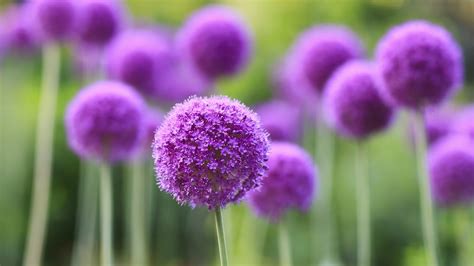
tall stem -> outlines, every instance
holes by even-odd
[[[33,185],[28,233],[28,237],[23,261],[24,265],[29,265],[40,264],[42,260],[43,249],[46,230],[52,169],[53,145],[57,93],[59,84],[60,62],[60,50],[58,46],[54,45],[46,45],[43,50],[43,66],[42,89],[37,120],[35,155]]]
[[[145,233],[146,226],[145,219],[145,198],[146,190],[144,182],[145,181],[144,170],[145,164],[138,160],[132,164],[132,175],[130,175],[131,181],[131,197],[130,216],[131,220],[130,224],[131,252],[131,265],[146,265],[147,257],[146,253],[147,249]]]
[[[221,210],[220,208],[216,208],[215,213],[215,218],[216,228],[218,243],[220,259],[221,266],[226,266],[228,265],[228,261],[226,244],[225,237],[224,228]]]
[[[113,258],[112,235],[112,219],[113,215],[112,202],[112,189],[111,174],[111,170],[109,165],[105,163],[101,167],[101,176],[100,193],[101,215],[101,265],[104,266],[113,265]]]
[[[370,180],[368,172],[368,163],[367,158],[366,143],[360,142],[357,144],[356,167],[357,210],[357,240],[358,244],[357,249],[358,256],[357,260],[359,266],[370,266],[371,248],[370,214]]]
[[[292,266],[291,257],[291,247],[288,232],[284,221],[280,221],[278,225],[279,235],[279,248],[280,262],[280,266]]]
[[[431,193],[428,179],[428,175],[425,163],[426,163],[426,135],[424,127],[424,119],[423,112],[420,111],[413,114],[415,122],[415,133],[416,141],[415,145],[416,149],[417,171],[420,193],[421,215],[424,243],[426,249],[428,266],[438,266],[437,251],[437,241],[435,232],[433,204],[431,197]]]

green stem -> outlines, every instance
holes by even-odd
[[[292,266],[291,257],[291,247],[288,232],[284,221],[282,221],[278,224],[279,236],[279,246],[280,262],[280,266]]]
[[[431,194],[426,166],[426,135],[424,127],[424,119],[423,112],[420,111],[413,114],[415,121],[415,134],[416,140],[415,144],[417,164],[417,172],[420,191],[421,217],[424,241],[425,249],[426,247],[428,265],[433,266],[438,266],[437,251],[437,241],[435,232],[433,203],[431,199]]]
[[[359,266],[370,266],[371,248],[370,213],[370,180],[368,172],[368,166],[366,144],[362,142],[357,143],[356,168],[356,178],[357,200],[357,238],[358,244],[357,249],[358,257],[357,261]]]
[[[113,265],[113,258],[112,235],[112,219],[113,215],[112,202],[112,189],[111,174],[111,170],[109,165],[105,163],[101,166],[101,176],[100,193],[101,215],[101,266],[109,265]]]
[[[224,228],[221,210],[220,208],[216,208],[215,213],[215,218],[216,228],[218,243],[220,259],[221,266],[226,266],[228,265],[228,261],[226,244],[225,237]]]
[[[57,93],[59,84],[60,62],[60,50],[58,46],[54,45],[46,45],[43,50],[43,65],[42,92],[39,105],[37,124],[35,154],[33,185],[28,233],[25,252],[23,261],[24,265],[32,265],[41,263],[46,230],[52,168],[53,154],[53,146]]]
[[[463,266],[467,266],[471,264],[473,260],[474,248],[473,244],[471,240],[473,230],[470,219],[470,215],[467,209],[462,208],[453,210],[452,215],[453,213],[455,221],[454,224],[454,228],[456,233],[458,253],[458,265]]]
[[[145,178],[144,171],[145,164],[140,161],[135,161],[132,166],[132,175],[130,175],[131,181],[131,198],[130,215],[131,221],[130,225],[131,251],[131,265],[147,265],[147,257],[146,253],[147,249],[145,233],[146,226],[145,219],[145,195],[146,189],[144,185]]]

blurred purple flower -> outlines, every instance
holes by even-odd
[[[261,186],[249,193],[247,199],[250,205],[256,214],[276,222],[280,219],[281,216],[291,208],[296,208],[303,212],[309,209],[315,194],[314,188],[317,181],[317,174],[311,158],[303,149],[293,144],[282,142],[273,142],[270,149],[268,164],[268,169],[263,179]]]
[[[39,35],[35,29],[31,20],[28,6],[25,4],[23,5],[15,5],[11,6],[6,10],[3,13],[0,19],[0,31],[3,39],[1,45],[4,53],[8,53],[12,52],[20,54],[37,50],[40,45]]]
[[[51,41],[61,41],[71,37],[75,32],[77,20],[77,4],[76,0],[32,0],[28,3],[30,10],[30,15],[33,22],[32,22],[39,34],[44,40]]]
[[[459,112],[458,113],[455,118],[452,125],[453,129],[452,129],[455,134],[459,134],[466,135],[474,139],[474,106],[472,105],[467,107],[463,110]]]
[[[249,30],[241,18],[232,9],[222,6],[214,5],[203,8],[192,14],[178,34],[178,46],[180,50],[189,61],[204,75],[209,79],[213,79],[225,76],[233,75],[241,71],[247,64],[250,58],[252,50],[252,42]]]
[[[434,200],[441,206],[449,206],[459,204],[471,204],[474,200],[474,145],[473,140],[459,135],[445,138],[441,140],[432,147],[429,152],[428,163],[432,191]]]
[[[155,108],[148,108],[148,111],[146,112],[144,121],[145,125],[145,133],[146,135],[145,140],[147,143],[147,148],[149,148],[150,147],[155,135],[155,133],[158,128],[162,123],[164,119],[164,114],[159,110]]]
[[[238,101],[220,96],[205,98],[193,97],[181,104],[177,104],[167,116],[155,135],[153,147],[153,155],[157,176],[157,183],[162,190],[169,193],[181,204],[187,204],[192,207],[199,206],[206,206],[210,209],[224,207],[229,203],[238,201],[250,190],[260,185],[265,168],[269,143],[267,133],[261,126],[257,115]]]
[[[262,126],[269,132],[272,141],[284,141],[297,142],[300,136],[302,129],[302,119],[300,110],[295,106],[287,102],[279,100],[272,100],[256,107],[255,110],[260,117]]]
[[[427,141],[430,146],[449,135],[449,134],[453,133],[453,123],[455,119],[455,113],[453,110],[444,108],[429,108],[425,113],[425,128],[427,136]]]
[[[381,96],[376,78],[376,71],[373,64],[365,61],[352,61],[340,67],[328,82],[323,97],[325,115],[328,122],[337,132],[348,137],[363,139],[386,128],[391,123],[394,111],[393,109]]]
[[[79,156],[90,159],[97,159],[112,162],[128,159],[140,148],[145,134],[144,128],[145,104],[141,97],[130,87],[122,83],[110,81],[99,81],[81,90],[71,102],[68,107],[66,114],[65,121],[69,145]]]
[[[381,79],[384,85],[385,94],[397,104],[410,108],[417,108],[439,104],[452,94],[452,92],[460,86],[463,74],[462,53],[457,43],[445,29],[429,22],[421,21],[411,21],[392,28],[381,40],[377,48],[376,56]]]

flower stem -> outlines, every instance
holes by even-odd
[[[435,232],[433,204],[428,180],[428,175],[425,163],[426,163],[426,135],[424,127],[424,119],[423,112],[420,111],[413,114],[415,122],[415,142],[417,166],[418,179],[420,191],[421,217],[424,241],[425,249],[426,247],[428,265],[433,266],[438,266],[437,251],[437,241]]]
[[[146,192],[144,184],[145,179],[144,172],[145,164],[138,160],[132,163],[132,173],[130,176],[131,180],[131,193],[130,214],[131,222],[130,220],[131,258],[131,265],[147,265],[147,249],[145,233],[146,226],[145,219],[145,196]]]
[[[112,235],[112,219],[113,215],[112,202],[112,191],[111,174],[111,170],[109,165],[105,163],[101,167],[101,177],[100,192],[101,214],[101,265],[113,265],[113,258]]]
[[[43,49],[43,64],[42,69],[43,73],[42,82],[42,89],[38,112],[36,138],[34,172],[29,225],[25,252],[23,261],[24,265],[29,265],[40,264],[42,260],[43,249],[46,230],[52,169],[53,153],[53,146],[57,92],[59,84],[60,62],[60,48],[55,45],[46,45]]]
[[[279,235],[279,246],[280,262],[280,266],[292,266],[291,257],[291,247],[288,233],[285,222],[281,221],[278,225]]]
[[[215,218],[216,228],[218,243],[220,259],[221,266],[226,266],[228,265],[228,261],[226,245],[225,237],[224,228],[221,210],[220,208],[216,208],[215,213]]]
[[[357,260],[359,266],[370,266],[371,248],[370,212],[370,180],[368,172],[367,150],[366,143],[361,142],[357,143],[356,167],[357,211],[357,239],[358,243],[357,250],[358,256]]]

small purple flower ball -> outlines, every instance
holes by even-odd
[[[445,138],[437,143],[429,150],[428,163],[433,198],[440,206],[449,206],[459,204],[471,204],[474,200],[474,145],[473,140],[459,135]]]
[[[363,139],[373,134],[386,128],[391,123],[394,111],[392,107],[381,96],[376,78],[376,71],[374,65],[368,62],[362,61],[352,61],[339,68],[329,81],[325,90],[323,101],[326,118],[331,126],[336,129],[339,133],[345,136],[358,139]]]
[[[68,107],[65,120],[67,134],[70,147],[80,156],[89,159],[96,159],[110,162],[114,162],[129,159],[140,147],[145,136],[144,127],[144,120],[146,109],[145,104],[141,97],[129,86],[118,82],[110,81],[99,81],[81,90],[71,102]]]
[[[463,74],[462,53],[458,45],[449,33],[444,28],[425,21],[411,21],[392,28],[382,39],[377,46],[376,55],[380,77],[387,95],[398,105],[410,108],[420,108],[430,105],[437,105],[444,101],[461,84]]]
[[[210,209],[222,208],[229,203],[238,201],[244,197],[246,193],[260,185],[262,177],[265,172],[269,142],[266,131],[261,127],[258,116],[241,103],[223,96],[214,96],[206,98],[193,97],[181,104],[177,104],[167,116],[155,135],[153,146],[153,155],[157,177],[157,183],[162,190],[169,193],[181,204],[187,204],[192,207],[199,206],[206,206]]]
[[[301,112],[297,107],[287,102],[279,100],[272,100],[256,107],[256,112],[260,117],[262,126],[269,132],[272,141],[283,141],[296,142],[300,138],[302,126]]]
[[[178,46],[186,58],[190,60],[194,66],[208,78],[213,79],[236,74],[246,66],[250,58],[252,47],[252,42],[249,30],[239,15],[229,8],[215,5],[204,8],[194,13],[188,20],[178,34]]]
[[[291,208],[296,208],[303,212],[309,209],[314,197],[315,191],[314,191],[317,180],[317,173],[310,157],[308,153],[296,145],[290,143],[280,142],[273,142],[270,149],[268,164],[268,169],[263,179],[262,185],[249,193],[247,199],[250,205],[256,214],[271,220],[277,222],[283,214]]]
[[[348,61],[354,59],[361,58],[364,54],[364,49],[357,35],[345,27],[332,25],[316,26],[302,33],[294,45],[289,56],[294,61],[295,67],[295,74],[308,83],[312,89],[319,93],[323,91],[326,83],[336,69]]]
[[[47,40],[63,40],[71,37],[74,32],[76,26],[77,10],[76,0],[30,0],[32,18],[37,29],[40,33],[41,37]]]
[[[106,52],[106,67],[108,76],[112,79],[115,79],[131,85],[145,95],[152,96],[155,86],[155,76],[159,74],[170,67],[172,54],[169,43],[157,33],[149,30],[134,30],[125,32],[116,37],[109,46]]]
[[[122,29],[124,21],[124,14],[119,0],[81,0],[79,4],[78,19],[78,33],[80,41],[95,46],[103,46],[113,39],[114,36]]]

